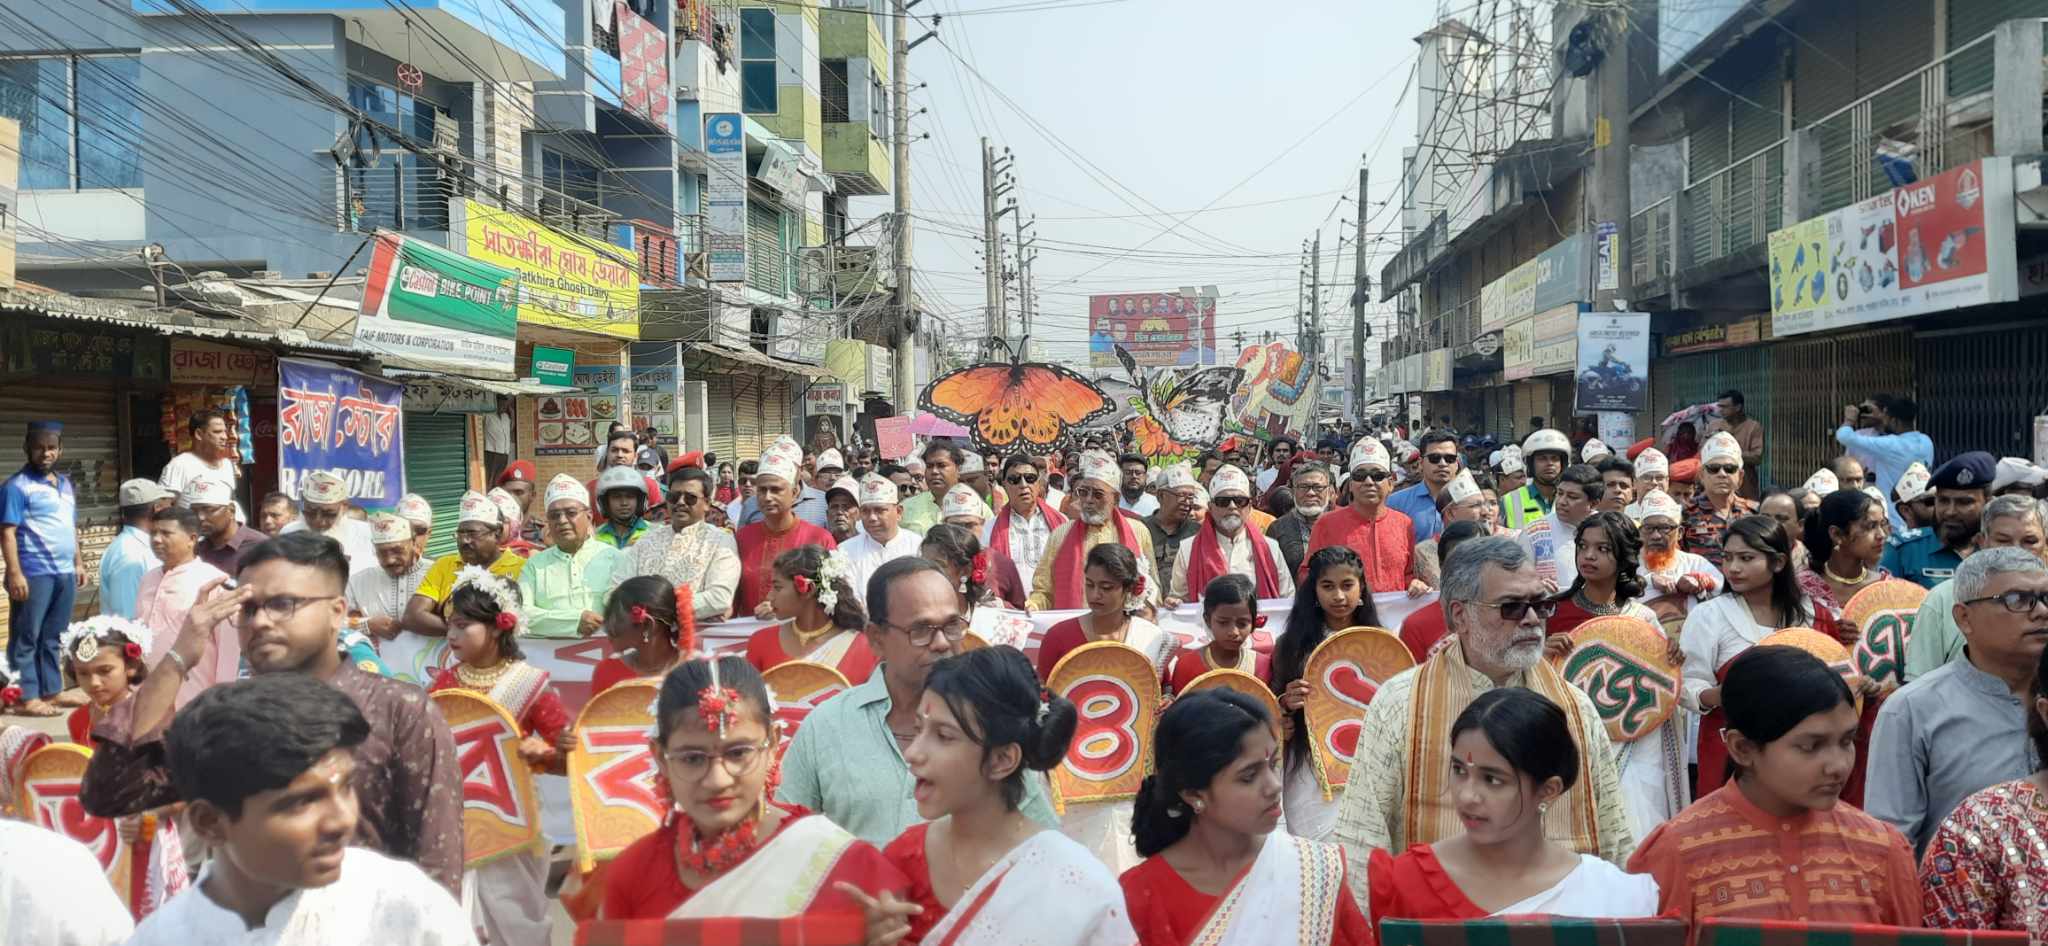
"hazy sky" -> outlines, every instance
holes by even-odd
[[[912,167],[916,286],[928,307],[968,337],[981,335],[984,285],[979,266],[981,208],[979,138],[1014,152],[1020,208],[1037,219],[1040,253],[1035,273],[1039,310],[1033,340],[1041,356],[1077,364],[1086,361],[1086,295],[1119,291],[1172,291],[1183,285],[1215,285],[1219,291],[1219,347],[1230,353],[1229,331],[1273,332],[1292,341],[1302,242],[1322,230],[1325,286],[1325,325],[1348,345],[1351,248],[1337,252],[1339,232],[1349,238],[1360,157],[1371,153],[1372,202],[1396,196],[1401,148],[1412,144],[1416,123],[1409,98],[1418,33],[1427,28],[1437,4],[1372,0],[1290,0],[1252,4],[1212,0],[925,0],[913,13],[943,15],[939,36],[911,53],[912,100],[927,111],[912,118]],[[1394,207],[1376,207],[1368,218],[1372,277],[1400,239]],[[856,214],[887,209],[883,198],[856,201]]]

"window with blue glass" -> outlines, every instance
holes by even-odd
[[[108,54],[18,58],[0,58],[0,115],[20,121],[22,153],[19,186],[25,190],[57,190],[140,187],[140,57],[135,55]]]
[[[596,165],[562,153],[551,148],[543,148],[541,152],[542,182],[547,192],[542,195],[543,210],[549,212],[574,212],[582,208],[565,205],[553,195],[562,194],[594,207],[601,203],[601,173]]]
[[[353,228],[365,231],[377,229],[432,231],[448,229],[450,199],[461,191],[435,160],[416,153],[383,128],[399,131],[418,148],[428,148],[435,140],[436,125],[453,124],[458,141],[464,136],[463,124],[448,109],[415,95],[360,77],[349,79],[349,102],[368,116],[373,124],[359,127],[354,144],[355,154],[348,170]]]
[[[776,17],[774,11],[765,9],[743,9],[741,13],[741,80],[742,108],[745,113],[772,114],[778,111],[777,87]]]

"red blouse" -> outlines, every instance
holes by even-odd
[[[810,659],[791,657],[780,642],[781,624],[772,624],[754,632],[746,641],[745,658],[750,665],[763,672],[779,664],[794,659]],[[833,666],[854,686],[866,682],[879,662],[864,635],[858,631],[844,631],[856,635],[856,639],[849,645],[841,657]]]
[[[882,856],[908,879],[907,900],[923,908],[922,913],[908,917],[910,932],[901,942],[916,946],[948,911],[938,902],[931,880],[925,845],[929,823],[923,822],[911,826],[883,849]]]
[[[1169,693],[1178,695],[1203,674],[1218,668],[1209,655],[1207,646],[1197,649],[1181,649],[1176,651],[1170,662],[1164,681]],[[1261,681],[1270,684],[1271,670],[1269,653],[1260,653],[1247,642],[1247,648],[1254,656],[1252,673]]]
[[[1122,874],[1119,880],[1140,946],[1183,946],[1191,941],[1212,912],[1221,896],[1202,893],[1190,885],[1162,856],[1154,855]],[[1337,914],[1329,946],[1371,946],[1376,942],[1372,927],[1348,892],[1348,879],[1338,899]],[[1292,930],[1273,937],[1274,943],[1292,938]]]
[[[609,863],[601,917],[610,920],[666,918],[696,892],[683,884],[678,872],[676,854],[680,826],[689,823],[680,816],[631,844]],[[886,889],[902,895],[907,884],[898,870],[867,842],[855,841],[839,858],[806,911],[812,913],[861,914],[860,904],[834,886],[839,881],[847,881],[873,896]],[[777,832],[809,813],[805,809],[771,802],[786,814]]]

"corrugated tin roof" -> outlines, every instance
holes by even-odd
[[[45,317],[101,324],[161,334],[221,340],[231,340],[360,359],[367,357],[350,346],[314,341],[304,331],[292,329],[274,331],[246,319],[204,316],[185,311],[148,309],[110,300],[89,299],[58,292],[17,287],[0,291],[0,311],[25,312]]]

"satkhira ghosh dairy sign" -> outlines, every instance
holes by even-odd
[[[555,229],[520,213],[493,208],[468,198],[455,201],[466,245],[460,250],[471,258],[502,266],[520,273],[518,318],[519,322],[637,339],[640,276],[633,251]]]

